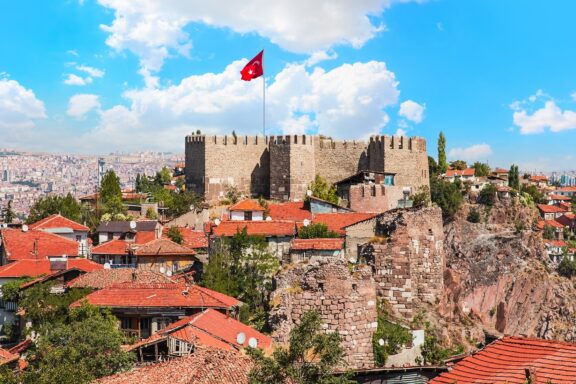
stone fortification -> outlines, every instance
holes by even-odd
[[[318,311],[322,319],[322,328],[329,333],[338,331],[342,339],[342,345],[346,353],[347,368],[361,368],[372,367],[374,363],[372,344],[372,336],[377,326],[376,293],[371,271],[367,268],[351,273],[344,262],[331,262],[300,266],[280,274],[276,282],[277,287],[272,300],[276,305],[271,314],[271,321],[275,330],[273,336],[277,342],[283,343],[288,341],[290,331],[294,324],[298,324],[301,314],[314,309]]]
[[[374,276],[378,296],[389,303],[396,314],[408,319],[412,319],[424,302],[435,306],[442,296],[443,288],[444,253],[443,242],[444,238],[441,211],[438,207],[433,207],[416,210],[395,210],[384,214],[377,218],[376,229],[380,241],[370,244],[374,269]]]
[[[337,141],[319,136],[299,135],[259,137],[243,136],[219,136],[191,135],[185,139],[186,159],[186,181],[188,188],[203,196],[209,201],[219,200],[228,186],[235,186],[247,195],[269,197],[280,200],[297,199],[303,198],[308,185],[317,173],[332,183],[352,175],[362,170],[369,170],[396,173],[396,185],[409,187],[416,189],[423,185],[428,185],[428,160],[425,140],[420,138],[376,136],[367,141]]]

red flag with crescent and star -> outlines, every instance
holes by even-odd
[[[241,75],[241,79],[245,81],[250,81],[263,75],[263,50],[256,55],[253,59],[248,62],[244,68],[240,71]]]

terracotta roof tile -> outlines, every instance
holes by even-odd
[[[475,174],[475,168],[469,168],[462,170],[450,169],[446,171],[445,176],[446,177],[453,177],[470,176],[474,176]]]
[[[548,180],[548,178],[546,176],[542,175],[531,175],[529,179],[530,181],[539,182],[547,182]]]
[[[290,221],[281,221],[274,220],[270,221],[222,221],[219,226],[213,227],[213,233],[217,236],[233,236],[238,232],[246,228],[248,235],[273,236],[294,236],[295,232],[295,223]]]
[[[343,249],[344,243],[344,239],[340,238],[318,238],[316,239],[294,239],[291,244],[291,250],[339,250]]]
[[[230,211],[265,211],[265,208],[262,207],[258,201],[254,200],[242,200],[235,204],[234,204],[227,209]]]
[[[75,231],[89,231],[88,227],[69,219],[62,216],[58,214],[53,214],[43,219],[29,225],[29,229],[42,229],[65,228],[69,228]]]
[[[569,201],[571,201],[571,197],[569,196],[565,196],[561,195],[551,194],[550,196],[549,194],[549,199],[552,200]]]
[[[17,260],[0,267],[0,278],[17,278],[25,276],[35,277],[43,275],[48,275],[56,271],[51,270],[50,261],[46,259],[41,260],[31,259],[20,259],[22,260]],[[70,258],[67,262],[67,268],[77,268],[86,272],[102,269],[103,266],[90,260],[82,258]]]
[[[566,192],[576,192],[576,186],[565,186],[567,187],[562,187],[557,189],[557,191]]]
[[[92,249],[92,254],[97,255],[123,255],[128,254],[128,246],[133,243],[129,243],[123,240],[118,239],[114,239],[100,244]]]
[[[329,230],[335,231],[340,234],[345,234],[345,227],[371,218],[378,215],[372,213],[354,212],[348,212],[346,213],[321,213],[315,214],[313,219],[313,223],[322,223],[327,225]]]
[[[568,245],[565,241],[559,240],[544,240],[544,244],[547,245],[555,247],[565,247]]]
[[[193,308],[229,308],[233,306],[239,305],[239,301],[235,299],[195,285],[191,285],[187,286],[183,284],[171,283],[136,283],[130,282],[126,283],[115,284],[90,294],[83,299],[72,304],[73,308],[79,306],[84,299],[90,304],[102,307],[170,307]],[[225,296],[226,300],[221,299]]]
[[[191,249],[208,248],[208,240],[206,234],[202,231],[194,230],[190,228],[180,227],[176,227],[179,231],[182,236],[183,240],[183,245]],[[168,234],[169,228],[163,228],[163,238],[169,239]]]
[[[193,354],[161,363],[147,366],[131,371],[99,379],[94,383],[101,384],[212,384],[218,383],[235,384],[248,384],[248,374],[253,364],[250,358],[237,352],[229,351],[208,347],[197,347]]]
[[[310,211],[306,209],[306,203],[302,201],[303,202],[288,202],[277,204],[270,204],[268,208],[270,217],[274,220],[289,220],[301,222],[305,220],[312,220],[312,215]]]
[[[25,232],[19,229],[14,229],[8,228],[2,230],[0,234],[2,237],[2,242],[6,252],[8,260],[30,259],[34,258],[45,259],[49,256],[61,256],[65,255],[73,257],[78,255],[78,249],[79,245],[76,241],[67,239],[57,235],[40,230],[36,230],[30,229]]]
[[[473,383],[512,384],[516,383],[521,384],[526,382],[526,370],[533,372],[532,382],[540,384],[551,382],[558,384],[576,383],[576,344],[567,343],[550,340],[512,337],[504,337],[503,339],[495,341],[480,351],[455,364],[449,372],[442,373],[430,381],[431,384]]]
[[[116,268],[114,269],[102,269],[93,271],[80,276],[67,283],[68,287],[75,288],[87,288],[102,289],[113,285],[126,282],[147,283],[169,283],[173,281],[168,276],[154,271],[130,268]]]
[[[556,228],[564,228],[564,225],[558,221],[560,218],[556,220],[539,220],[537,224],[537,228],[540,229],[545,229],[543,228],[547,225]]]
[[[558,205],[538,204],[537,206],[540,211],[546,213],[561,213],[569,211],[569,209],[565,207],[558,206]]]
[[[0,348],[0,365],[4,365],[15,361],[19,359],[19,355],[17,354],[12,353],[6,349]]]
[[[135,249],[134,254],[137,256],[151,256],[174,255],[181,255],[185,256],[190,255],[194,255],[195,251],[182,245],[180,245],[168,239],[161,238],[163,239],[157,239],[144,244],[138,245],[132,245]]]

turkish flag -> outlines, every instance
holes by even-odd
[[[248,62],[244,68],[240,71],[242,80],[247,81],[257,78],[263,75],[263,50],[256,55],[253,59]]]

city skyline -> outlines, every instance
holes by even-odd
[[[141,151],[183,152],[184,136],[199,129],[207,134],[256,134],[261,132],[262,79],[242,83],[239,72],[245,63],[264,47],[267,102],[267,131],[272,134],[292,133],[325,134],[338,139],[364,139],[371,134],[406,134],[426,137],[430,154],[434,156],[436,137],[441,129],[447,135],[449,159],[480,160],[500,167],[515,163],[524,169],[549,172],[576,168],[570,143],[576,139],[576,104],[571,66],[574,54],[566,49],[574,33],[570,28],[570,9],[576,5],[485,1],[458,2],[454,0],[420,1],[315,2],[304,7],[298,1],[274,6],[258,1],[243,2],[241,7],[164,1],[161,8],[152,1],[72,0],[59,2],[26,1],[7,4],[0,18],[0,32],[14,37],[0,41],[0,48],[7,53],[0,64],[0,126],[4,146],[21,150],[87,154]]]

